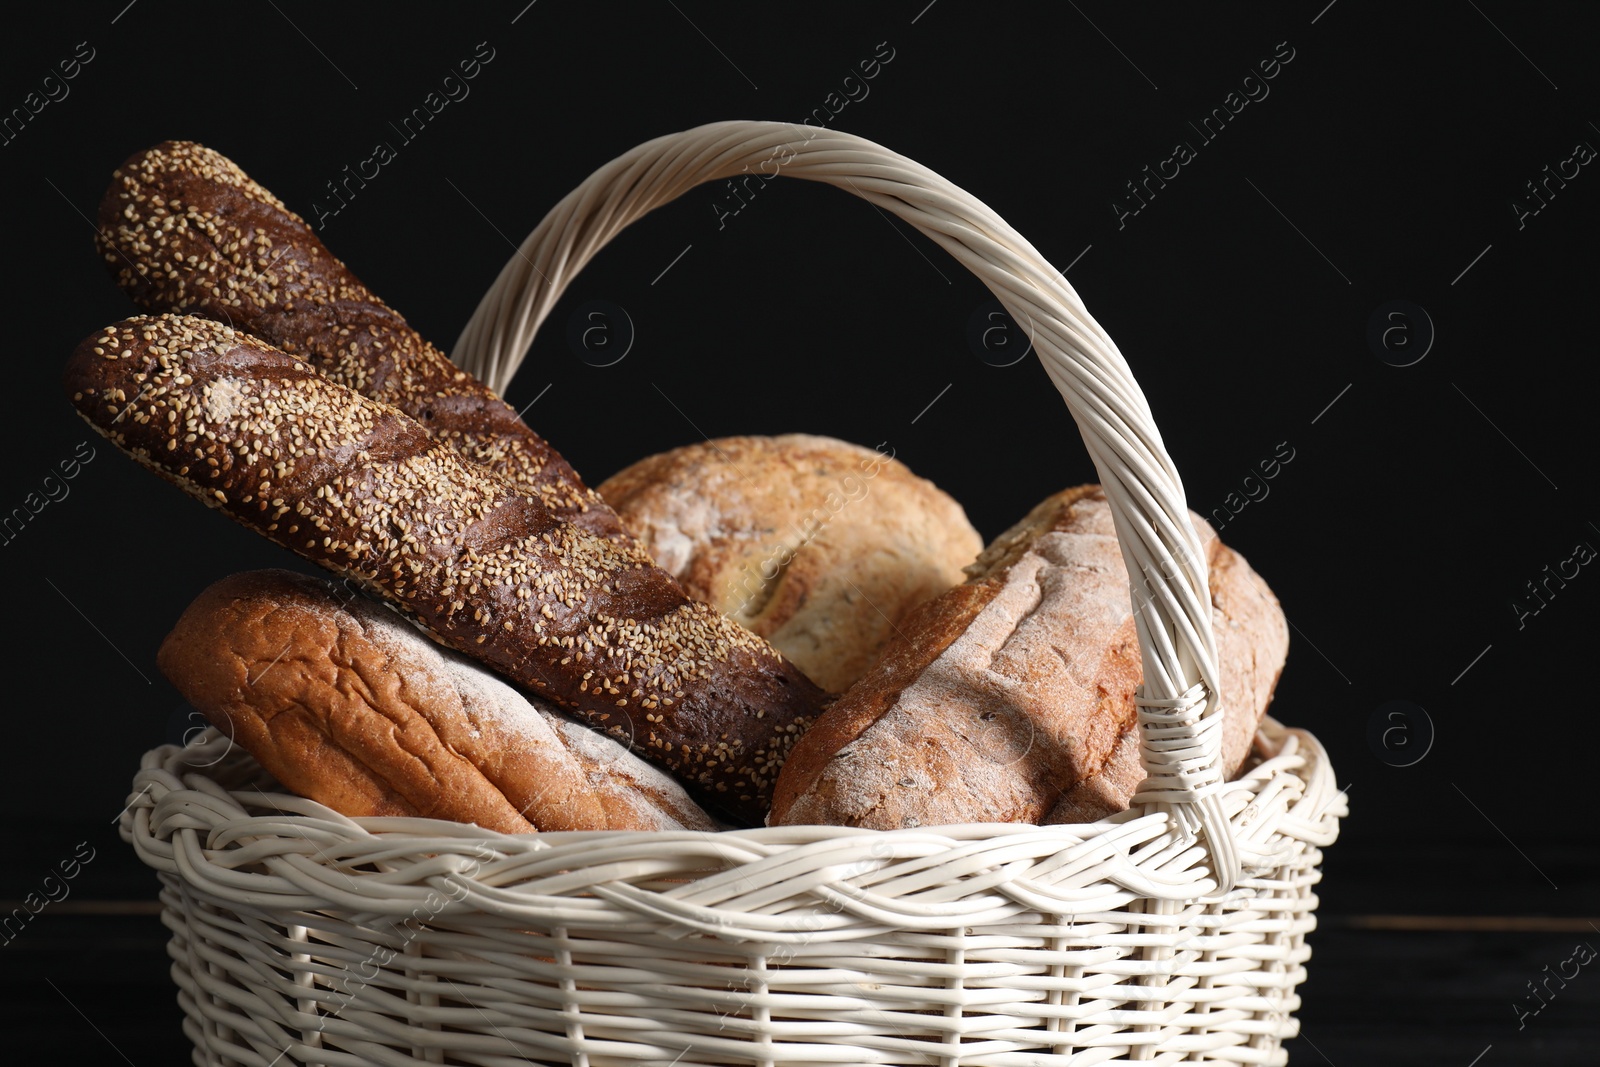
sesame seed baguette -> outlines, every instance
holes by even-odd
[[[764,641],[709,606],[689,598],[671,576],[622,547],[557,517],[517,486],[432,439],[417,420],[322,377],[306,362],[230,327],[193,316],[165,315],[131,318],[88,337],[73,353],[66,374],[66,390],[84,419],[134,458],[201,500],[303,557],[352,578],[417,619],[442,643],[475,658],[609,734],[629,741],[738,822],[759,823],[766,812],[773,780],[791,745],[816,714],[825,694]]]
[[[417,333],[334,257],[305,222],[219,152],[191,142],[168,141],[130,157],[116,172],[100,204],[97,247],[117,281],[138,305],[153,312],[190,312],[233,325],[289,353],[302,356],[334,381],[401,409],[462,454],[493,469],[534,494],[555,514],[614,541],[631,541],[613,511],[547,442],[523,423],[516,411]]]

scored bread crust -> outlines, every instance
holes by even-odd
[[[473,823],[495,831],[715,828],[713,823],[672,780],[612,740],[568,720],[552,707],[524,696],[483,668],[437,645],[395,612],[362,596],[340,596],[339,586],[282,569],[233,574],[209,586],[186,610],[159,650],[158,665],[189,702],[287,788],[349,816],[414,815]]]
[[[599,491],[657,563],[677,578],[687,591],[763,637],[827,691],[843,692],[872,665],[907,611],[964,581],[963,569],[983,547],[981,538],[956,500],[891,456],[831,437],[796,433],[771,436],[732,436],[684,446],[640,460],[600,484]]]
[[[760,638],[686,595],[671,576],[641,559],[641,554],[565,522],[510,483],[429,437],[419,422],[328,380],[301,360],[212,320],[170,315],[130,319],[92,334],[73,353],[66,376],[66,390],[84,419],[132,457],[196,497],[304,557],[348,577],[420,620],[438,640],[494,668],[600,729],[630,741],[739,822],[759,822],[767,810],[772,780],[793,742],[819,709],[826,695]]]
[[[1041,822],[1067,791],[1098,774],[1136,719],[1134,697],[1143,674],[1126,575],[1109,507],[1099,486],[1082,486],[1054,494],[993,543],[970,569],[971,580],[914,611],[873,669],[829,708],[791,752],[775,790],[770,824],[835,824],[877,829],[983,822]],[[1217,625],[1224,677],[1276,675],[1286,649],[1263,614]],[[1213,588],[1260,580],[1191,512],[1211,569]],[[1243,695],[1222,693],[1225,709],[1237,700],[1253,725],[1260,710],[1248,706],[1256,686]]]
[[[1227,781],[1236,776],[1250,758],[1259,723],[1267,712],[1288,651],[1288,623],[1273,592],[1238,553],[1225,549],[1214,556],[1209,580],[1213,610],[1213,626],[1217,639],[1219,680],[1224,697],[1220,744],[1222,774]],[[1098,772],[1065,791],[1042,821],[1046,823],[1090,823],[1126,809],[1144,777],[1137,724],[1127,726]]]
[[[194,142],[168,141],[133,155],[116,170],[100,206],[96,245],[117,282],[137,304],[153,312],[190,311],[242,329],[289,353],[303,357],[332,379],[369,397],[389,403],[422,422],[433,436],[533,493],[553,513],[611,540],[628,541],[614,513],[547,442],[523,423],[517,412],[415,331],[334,257],[305,222],[222,154]]]

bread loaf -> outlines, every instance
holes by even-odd
[[[553,448],[523,423],[516,411],[424,339],[331,255],[308,225],[222,154],[192,142],[169,141],[134,155],[116,171],[100,205],[97,247],[119,284],[141,306],[153,312],[189,311],[235,326],[309,362],[336,382],[396,407],[422,422],[429,432],[466,456],[503,474],[562,518],[613,540],[625,537],[614,513]]]
[[[825,690],[842,693],[873,663],[907,611],[963,581],[963,569],[984,546],[957,501],[889,455],[833,438],[806,434],[729,437],[688,445],[641,460],[603,482],[598,490],[657,563],[677,578],[691,596],[703,600],[769,641]]]
[[[1212,557],[1209,581],[1219,656],[1218,666],[1224,701],[1221,734],[1221,765],[1224,778],[1236,777],[1251,755],[1258,725],[1268,709],[1287,654],[1288,632],[1286,620],[1277,600],[1263,580],[1236,553],[1224,548]],[[1139,730],[1133,722],[1122,733],[1100,770],[1064,792],[1043,823],[1092,822],[1126,809],[1145,774],[1141,759]]]
[[[792,751],[775,791],[772,824],[828,823],[879,829],[992,821],[1040,823],[1064,795],[1100,772],[1135,718],[1134,696],[1142,674],[1127,577],[1108,504],[1098,486],[1083,486],[1053,495],[993,543],[969,570],[970,580],[913,612],[876,666],[826,712]],[[1286,653],[1286,636],[1276,602],[1245,563],[1223,546],[1199,516],[1190,513],[1206,549],[1211,570],[1222,678],[1249,680],[1221,696],[1225,707],[1240,703],[1252,729],[1261,709],[1249,706],[1279,670]],[[1235,619],[1220,612],[1233,604],[1249,604]]]
[[[86,421],[133,457],[208,504],[308,559],[354,580],[418,619],[436,637],[601,729],[633,743],[739,822],[760,822],[766,811],[773,779],[790,746],[820,708],[823,693],[761,639],[684,593],[670,575],[640,560],[637,552],[565,522],[515,486],[432,439],[414,419],[323,378],[308,363],[209,319],[172,315],[131,319],[91,335],[74,352],[66,375],[67,392]]]
[[[714,824],[665,773],[641,761],[621,744],[573,722],[536,698],[529,700],[487,670],[435,644],[397,613],[363,597],[341,596],[338,586],[289,571],[271,570],[233,575],[209,586],[185,612],[159,650],[159,666],[186,699],[289,789],[350,816],[415,815],[474,823],[497,831],[715,828]]]

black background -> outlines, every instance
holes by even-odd
[[[1592,5],[1479,3],[1394,6],[1354,0],[1176,10],[1111,5],[837,4],[416,5],[111,3],[33,10],[0,43],[0,114],[11,112],[86,41],[94,58],[1,147],[9,337],[0,515],[26,505],[83,440],[96,457],[0,548],[11,613],[4,898],[19,899],[85,838],[98,848],[65,901],[0,950],[10,1001],[73,1062],[174,1062],[183,1054],[154,917],[94,917],[94,902],[151,900],[155,886],[111,828],[141,753],[182,727],[183,704],[153,663],[159,641],[193,595],[226,572],[296,561],[135,468],[73,415],[58,383],[67,352],[90,331],[134,312],[93,253],[89,220],[114,168],[132,152],[172,137],[217,147],[304,216],[382,140],[398,154],[319,231],[327,246],[425,335],[447,349],[507,257],[550,206],[598,166],[646,139],[722,118],[806,119],[875,53],[894,55],[828,124],[906,153],[985,200],[1067,275],[1139,376],[1195,510],[1212,515],[1284,441],[1295,457],[1222,531],[1277,591],[1295,630],[1272,713],[1325,743],[1353,811],[1325,864],[1322,915],[1295,1062],[1470,1062],[1548,1062],[1591,1054],[1598,978],[1585,976],[1519,1030],[1512,1005],[1580,940],[1598,941],[1589,685],[1600,583],[1587,566],[1521,621],[1512,603],[1583,543],[1600,548],[1592,449],[1595,273],[1591,263],[1600,181],[1588,165],[1518,224],[1525,184],[1599,139]],[[643,455],[713,435],[807,431],[895,447],[898,457],[954,495],[989,538],[1050,492],[1095,477],[1069,418],[1037,360],[992,367],[968,345],[968,325],[990,294],[930,241],[834,188],[780,180],[718,223],[725,190],[704,186],[631,227],[572,284],[506,394],[592,483]],[[590,366],[565,337],[573,308],[596,298],[625,308],[636,333],[626,359]],[[1437,334],[1421,362],[1393,367],[1367,341],[1373,312],[1396,299],[1424,307]],[[409,144],[392,128],[483,43],[494,58]],[[1209,144],[1192,131],[1257,65],[1292,48],[1293,58]],[[1112,203],[1183,140],[1197,157],[1121,225]],[[1392,700],[1425,709],[1436,734],[1420,763],[1394,767],[1401,742],[1423,746],[1419,717],[1385,719]],[[1374,718],[1405,727],[1385,748],[1368,740]]]

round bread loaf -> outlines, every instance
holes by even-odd
[[[910,610],[964,581],[963,569],[984,546],[957,501],[886,453],[825,436],[787,434],[776,436],[734,436],[686,446],[640,460],[599,485],[600,495],[616,510],[625,527],[688,592],[763,637],[827,691],[841,693],[866,672]]]

